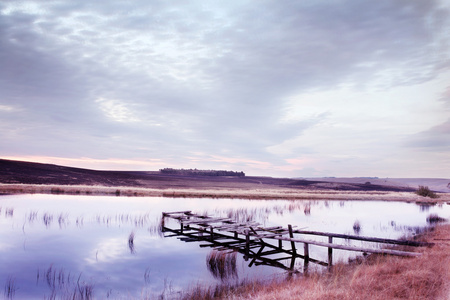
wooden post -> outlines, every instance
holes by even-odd
[[[291,259],[290,270],[290,271],[294,271],[295,261],[296,257],[294,254]]]
[[[256,260],[260,255],[265,247],[265,245],[262,245],[258,252],[256,254],[251,262],[250,261],[249,267],[251,267],[254,263]]]
[[[246,245],[245,252],[246,254],[244,258],[246,262],[247,261],[249,257],[250,242],[250,238],[249,231],[248,229],[245,230],[246,240]]]
[[[238,238],[238,234],[237,231],[234,231],[234,238],[237,239]]]
[[[211,225],[210,230],[210,239],[212,243],[214,240],[214,236],[212,235],[214,235],[213,231],[213,227]]]
[[[183,226],[184,228],[183,224],[183,223],[184,222],[180,221],[180,232],[182,235],[183,231]]]
[[[278,242],[278,248],[281,249],[282,249],[282,240],[279,239]]]
[[[308,272],[309,256],[309,245],[308,243],[304,243],[304,273],[307,274]]]
[[[333,251],[332,247],[328,247],[328,268],[330,269],[332,266],[332,251]],[[333,238],[334,237],[330,236],[328,238],[328,243],[332,244]]]
[[[288,227],[289,233],[290,238],[294,238],[293,233],[292,227],[289,223]],[[294,254],[296,254],[296,250],[295,243],[294,241],[291,241],[291,245],[293,253]]]

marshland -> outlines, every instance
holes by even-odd
[[[228,293],[245,283],[247,287],[259,284],[257,290],[263,290],[277,282],[285,282],[288,278],[296,280],[305,277],[301,272],[292,274],[280,269],[263,265],[250,267],[241,254],[230,251],[223,252],[200,247],[198,242],[185,243],[174,237],[166,237],[161,230],[161,216],[163,211],[191,210],[200,214],[230,218],[239,222],[257,222],[265,226],[286,226],[291,223],[294,227],[310,230],[397,239],[406,237],[413,238],[422,234],[430,226],[450,217],[450,205],[443,203],[434,204],[376,201],[277,200],[256,200],[219,198],[213,199],[203,198],[126,197],[47,194],[4,195],[0,199],[1,271],[0,280],[3,284],[5,299],[104,299],[152,299],[156,298],[169,299],[188,297],[209,297],[207,291],[227,289]],[[359,253],[335,250],[333,260],[344,269],[349,261],[357,261],[363,257]],[[327,254],[325,248],[311,246],[311,256],[325,259]],[[319,265],[311,265],[311,273],[329,277],[327,269]],[[302,261],[298,259],[294,268],[302,270]],[[363,242],[351,242],[357,246],[368,246]],[[342,239],[343,244],[352,243]],[[221,297],[232,297],[225,293]]]

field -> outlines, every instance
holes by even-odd
[[[397,179],[365,178],[316,178],[302,179],[247,176],[243,177],[231,176],[187,176],[162,174],[156,171],[148,172],[99,171],[33,163],[4,160],[0,160],[0,194],[35,193],[44,194],[93,195],[108,195],[134,197],[146,196],[180,198],[223,198],[303,200],[367,200],[396,201],[446,205],[450,205],[450,179]],[[349,264],[336,264],[330,273],[297,277],[289,281],[275,282],[271,284],[251,282],[238,287],[194,287],[183,295],[188,299],[210,299],[214,297],[230,299],[450,299],[450,225],[439,225],[431,232],[427,233],[421,238],[436,245],[430,247],[416,249],[423,254],[417,258],[407,258],[373,255]],[[436,193],[437,198],[426,197],[415,194],[419,186],[426,186]]]

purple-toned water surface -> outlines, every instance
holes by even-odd
[[[152,299],[162,296],[166,298],[176,297],[181,292],[197,285],[208,286],[222,283],[221,279],[213,276],[206,266],[206,258],[212,250],[208,248],[200,248],[198,242],[185,243],[174,237],[164,237],[159,228],[162,212],[188,210],[198,213],[233,218],[239,221],[254,220],[265,226],[286,226],[290,224],[299,229],[389,238],[397,238],[415,233],[418,228],[427,226],[426,217],[433,213],[450,220],[450,205],[421,206],[411,203],[374,201],[311,201],[172,198],[46,195],[7,195],[0,198],[0,283],[7,294],[15,299],[42,299],[46,298],[69,299],[74,293],[89,292],[97,299]],[[281,269],[267,266],[251,266],[238,253],[237,258],[237,276],[227,280],[229,284],[248,279],[272,279],[286,276],[286,272]],[[346,260],[360,253],[335,250],[333,261]],[[312,246],[309,253],[312,257],[326,260],[326,248]],[[357,233],[353,227],[356,221],[361,226]],[[301,269],[302,260],[297,260],[296,268]],[[364,245],[361,241],[353,245]],[[130,234],[133,242],[129,244]]]

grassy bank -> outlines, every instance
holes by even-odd
[[[413,192],[368,191],[342,191],[338,190],[300,189],[276,188],[270,189],[222,189],[218,188],[214,189],[202,188],[171,188],[163,189],[131,187],[92,186],[84,185],[55,185],[33,184],[0,184],[0,193],[7,194],[31,194],[35,193],[42,194],[94,195],[138,196],[188,198],[229,198],[252,199],[274,199],[297,200],[365,200],[396,201],[430,203],[450,203],[450,193],[436,193],[438,198],[423,197]]]
[[[307,277],[300,277],[287,281],[269,284],[249,283],[234,289],[212,289],[208,290],[194,289],[185,299],[256,299],[260,300],[279,299],[373,299],[450,299],[450,225],[442,225],[426,235],[426,241],[436,243],[432,247],[416,249],[423,254],[416,258],[410,258],[374,255],[361,262],[349,264],[339,264],[335,266],[332,272],[324,274],[313,274]],[[217,297],[212,296],[215,292]]]

